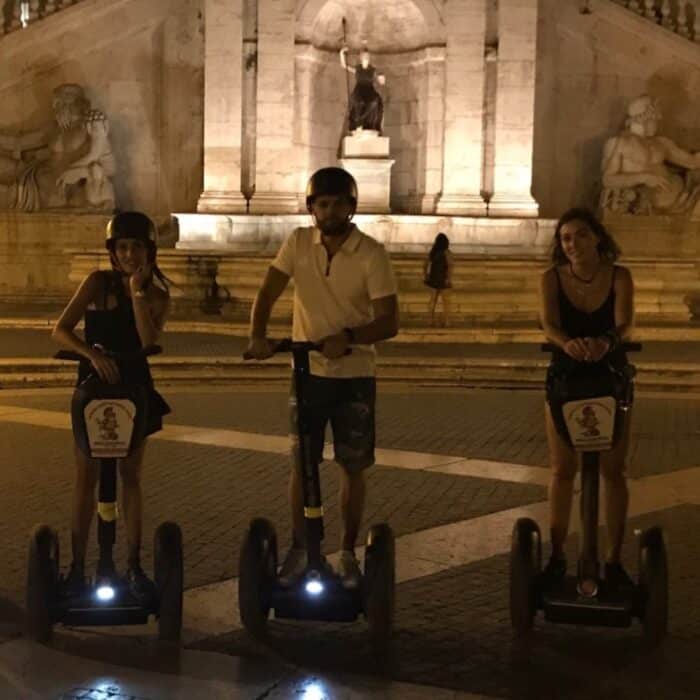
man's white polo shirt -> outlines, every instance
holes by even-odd
[[[372,300],[396,294],[396,284],[388,254],[383,245],[353,226],[352,231],[339,250],[329,261],[318,227],[298,228],[285,240],[271,266],[294,279],[293,340],[317,342],[326,337],[340,332],[347,327],[352,328],[366,325],[374,319]],[[358,345],[352,347],[352,353],[336,360],[330,360],[315,352],[311,353],[311,373],[315,375],[342,378],[375,376],[375,346]]]

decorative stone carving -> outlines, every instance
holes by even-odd
[[[657,102],[650,96],[644,95],[635,99],[629,104],[625,128],[620,135],[609,139],[605,144],[602,163],[602,180],[601,207],[612,212],[647,215],[654,214],[697,214],[700,197],[700,153],[691,153],[676,145],[671,139],[657,134],[661,115]]]
[[[82,87],[76,84],[62,84],[54,90],[52,105],[55,119],[46,129],[17,135],[0,132],[0,184],[13,189],[14,203],[11,208],[29,212],[54,209],[85,210],[111,212],[115,206],[114,190],[111,179],[115,172],[115,161],[109,139],[108,120],[102,112],[92,109]]]
[[[355,75],[356,82],[353,91],[349,96],[349,131],[352,133],[358,130],[371,130],[381,134],[383,119],[383,101],[381,96],[375,88],[375,79],[378,85],[385,85],[385,76],[377,73],[376,69],[371,63],[369,52],[365,44],[360,55],[360,62],[354,67],[348,65],[346,60],[348,47],[343,47],[340,52],[340,58],[341,64],[345,70]]]

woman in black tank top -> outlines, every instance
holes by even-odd
[[[125,212],[115,216],[109,223],[107,245],[113,270],[92,272],[83,282],[56,324],[52,337],[63,347],[81,355],[86,359],[80,364],[78,382],[95,372],[103,381],[111,383],[122,381],[147,386],[149,396],[147,433],[151,434],[162,428],[162,416],[170,412],[167,404],[155,389],[146,358],[117,363],[99,348],[115,352],[129,352],[157,343],[165,322],[169,305],[168,281],[156,265],[155,227],[148,217],[138,212]],[[145,440],[138,449],[118,464],[122,478],[129,563],[127,578],[135,595],[146,597],[152,593],[152,584],[147,578],[140,565],[141,523],[142,516],[140,476],[145,445]],[[95,507],[95,488],[98,476],[97,462],[76,449],[77,475],[74,497],[72,529],[73,559],[67,585],[77,593],[84,584],[84,562],[88,535]],[[85,321],[84,341],[73,332],[81,318]]]
[[[453,267],[452,258],[449,248],[449,240],[446,234],[439,232],[436,237],[428,256],[424,262],[423,270],[424,284],[431,289],[429,304],[430,322],[431,326],[435,326],[435,315],[438,298],[442,298],[442,325],[446,327],[449,323],[450,292],[452,285],[452,277]]]
[[[617,346],[630,335],[633,324],[633,284],[629,269],[615,264],[620,252],[613,239],[592,213],[584,209],[571,209],[563,215],[556,227],[552,251],[552,266],[543,274],[541,286],[541,321],[546,339],[558,347],[548,371],[548,388],[557,372],[582,362],[595,363],[604,360],[618,367],[626,365],[626,356]],[[552,474],[549,491],[552,556],[544,574],[555,579],[566,573],[564,546],[568,532],[577,462],[575,451],[558,435],[548,404],[544,408]],[[605,507],[607,519],[609,544],[606,561],[606,577],[614,584],[626,584],[629,579],[619,563],[628,505],[628,493],[625,476],[626,457],[629,439],[630,417],[628,412],[621,438],[611,451],[601,454],[601,474],[605,484]]]

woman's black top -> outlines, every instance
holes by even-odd
[[[104,289],[102,309],[86,309],[84,321],[85,342],[90,346],[99,345],[112,352],[125,353],[135,352],[143,347],[138,333],[132,303],[127,297],[119,273],[104,270],[101,274]],[[121,378],[124,383],[141,385],[149,388],[147,435],[156,432],[162,428],[162,416],[170,413],[170,408],[161,395],[155,390],[147,359],[144,357],[117,361]],[[86,379],[92,372],[92,366],[87,360],[79,364],[78,383]],[[116,297],[117,305],[113,308],[107,308],[108,297],[110,293]]]
[[[442,250],[435,253],[431,256],[427,273],[425,280],[425,284],[429,287],[438,290],[449,288],[448,279],[448,263],[446,250]]]
[[[617,271],[617,266],[613,266],[613,272],[609,292],[605,300],[598,308],[591,312],[587,312],[578,308],[572,303],[564,292],[558,268],[554,268],[556,274],[558,286],[558,301],[561,329],[571,338],[589,337],[593,338],[598,337],[609,331],[616,329],[615,312],[615,283]],[[623,366],[627,363],[626,354],[621,350],[617,349],[608,354],[605,359],[610,362],[616,367]],[[564,358],[570,359],[561,349],[554,353],[553,361]]]

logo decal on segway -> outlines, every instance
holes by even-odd
[[[89,401],[84,410],[84,415],[91,455],[94,458],[119,458],[126,457],[130,451],[136,408],[134,403],[128,399],[100,399]]]
[[[613,440],[616,402],[614,397],[599,397],[594,399],[588,399],[569,402],[563,405],[563,412],[568,431],[574,448],[584,451],[595,451],[611,449]]]

